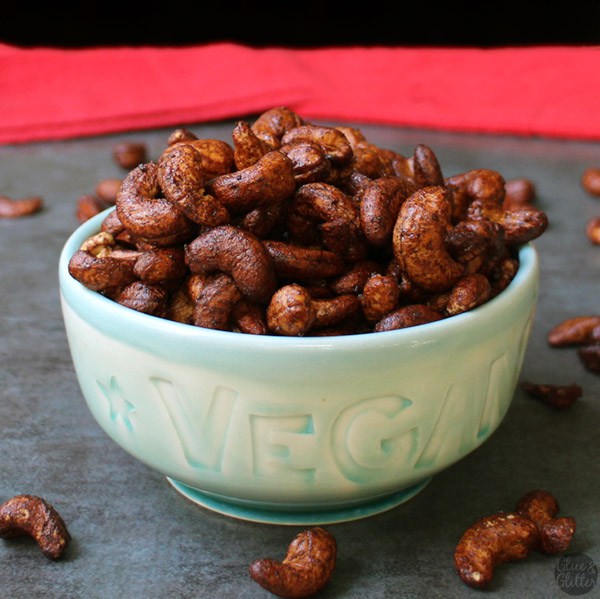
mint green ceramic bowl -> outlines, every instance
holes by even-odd
[[[335,337],[280,338],[202,329],[135,312],[85,288],[68,274],[68,260],[85,239],[99,230],[104,213],[81,225],[66,242],[60,260],[59,275],[63,316],[74,366],[85,399],[98,424],[121,447],[147,465],[163,474],[179,492],[202,506],[230,516],[254,521],[281,524],[320,524],[353,520],[395,507],[418,493],[436,473],[450,466],[481,445],[499,425],[508,410],[517,383],[535,311],[539,282],[538,258],[531,244],[520,249],[520,269],[506,291],[477,309],[441,321],[397,331]]]

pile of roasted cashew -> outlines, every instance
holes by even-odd
[[[265,111],[252,124],[241,120],[234,126],[231,144],[217,139],[200,139],[187,129],[174,130],[159,160],[140,163],[127,173],[116,196],[116,208],[103,221],[100,232],[88,239],[70,260],[69,271],[77,281],[125,306],[155,316],[207,328],[247,333],[294,336],[337,335],[385,331],[427,323],[465,312],[495,297],[510,283],[518,268],[518,247],[540,236],[548,226],[547,215],[530,202],[510,203],[505,179],[496,170],[478,169],[445,177],[433,150],[421,143],[410,158],[370,143],[359,129],[311,124],[286,107]]]

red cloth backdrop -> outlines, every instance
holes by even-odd
[[[270,48],[260,49],[228,42],[184,47],[130,47],[79,49],[21,48],[0,44],[0,143],[19,143],[76,137],[156,127],[179,126],[254,115],[273,106],[288,106],[306,118],[440,129],[454,131],[530,135],[600,141],[600,47],[415,48],[393,47],[342,47],[307,49]]]

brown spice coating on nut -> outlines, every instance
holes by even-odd
[[[108,203],[93,194],[86,194],[79,197],[76,202],[76,208],[75,213],[77,220],[81,223],[85,222],[95,216],[109,207]]]
[[[360,222],[366,239],[373,245],[377,247],[383,247],[391,241],[392,234],[402,203],[413,193],[417,190],[416,185],[407,177],[381,177],[367,184],[358,195],[359,204]]]
[[[185,260],[184,250],[180,247],[169,247],[167,248],[156,248],[141,253],[134,266],[134,273],[143,281],[150,284],[157,284],[166,281],[181,279],[186,275],[187,271]]]
[[[286,132],[283,136],[281,140],[282,145],[286,145],[304,142],[312,142],[317,144],[323,151],[326,157],[333,165],[340,166],[349,163],[352,157],[353,153],[352,149],[345,135],[340,131],[333,127],[306,124],[294,128]]]
[[[301,246],[280,241],[266,240],[263,243],[273,262],[274,271],[280,278],[301,281],[311,281],[316,279],[333,277],[341,273],[344,268],[344,262],[338,255],[328,250]]]
[[[42,198],[38,196],[34,196],[20,199],[13,199],[6,196],[0,196],[0,218],[18,218],[32,215],[42,210],[44,202]]]
[[[130,171],[123,181],[117,199],[116,208],[119,219],[127,230],[138,240],[161,246],[172,246],[189,240],[196,230],[196,225],[168,200],[160,195],[161,191],[158,182],[158,166],[154,163],[147,163],[139,166]]]
[[[454,558],[455,567],[462,580],[468,585],[475,588],[482,588],[489,584],[493,578],[495,567],[505,562],[525,559],[531,553],[538,535],[537,527],[533,521],[526,517],[515,514],[499,512],[479,519],[464,532],[455,549]]]
[[[252,563],[249,568],[249,573],[253,580],[270,592],[280,597],[290,599],[299,599],[313,595],[323,588],[330,580],[335,568],[337,557],[337,545],[333,535],[321,527],[315,527],[298,534],[289,546],[284,560],[280,562],[269,558],[260,559]]]
[[[120,142],[114,145],[112,152],[113,159],[117,165],[126,170],[130,170],[147,161],[147,147],[144,143],[130,142]]]
[[[292,162],[286,155],[279,151],[271,151],[260,158],[255,164],[244,169],[213,178],[207,185],[207,191],[212,194],[229,210],[233,212],[246,212],[259,206],[282,202],[292,195],[296,187]]]
[[[225,225],[209,229],[185,246],[185,254],[186,262],[193,273],[207,274],[219,271],[231,275],[242,294],[248,299],[261,303],[268,303],[277,286],[272,260],[263,243],[255,236],[249,232],[231,225]]]
[[[224,273],[218,273],[207,279],[197,297],[193,313],[193,322],[196,326],[219,330],[231,330],[231,319],[233,310],[237,302],[241,300],[242,296],[232,277]]]
[[[547,336],[547,343],[553,347],[561,347],[578,345],[582,345],[593,341],[593,332],[596,327],[600,325],[600,315],[583,315],[566,319],[553,327],[549,332]]]
[[[169,136],[167,140],[167,147],[181,142],[192,141],[198,139],[195,133],[185,127],[181,127],[174,130]]]
[[[284,106],[272,108],[262,113],[254,122],[251,126],[253,132],[273,149],[278,149],[281,145],[281,140],[283,136],[287,131],[304,124],[303,119],[297,114]]]
[[[450,225],[451,211],[448,192],[444,187],[436,186],[423,188],[411,195],[403,204],[393,232],[393,251],[397,261],[403,265],[409,277],[419,286],[429,291],[443,291],[449,289],[464,274],[464,267],[454,260],[446,248],[446,229]]]
[[[122,178],[107,178],[98,182],[95,189],[95,195],[101,200],[109,205],[114,205],[122,182]]]
[[[315,318],[315,313],[312,299],[309,292],[303,286],[296,284],[281,286],[273,295],[267,309],[267,325],[270,332],[277,335],[292,336],[304,336],[313,325]]]
[[[583,392],[581,386],[574,383],[567,385],[539,384],[535,384],[528,382],[523,382],[520,387],[531,396],[558,410],[564,410],[570,407],[582,396]]]
[[[330,327],[341,323],[355,316],[360,312],[361,306],[359,298],[353,294],[344,294],[332,298],[312,299],[312,306],[315,316],[313,327],[316,328]]]
[[[576,530],[576,522],[574,518],[568,517],[555,518],[560,509],[558,502],[552,494],[544,490],[538,489],[530,492],[523,496],[516,505],[516,514],[527,517],[535,523],[539,532],[535,547],[539,551],[546,554],[555,554],[564,552],[568,549]]]
[[[455,284],[450,292],[446,308],[447,315],[456,315],[473,309],[488,301],[491,296],[492,289],[488,278],[482,274],[476,273],[467,275],[461,279]]]
[[[246,121],[238,121],[235,126],[232,132],[232,138],[234,149],[234,159],[236,170],[241,170],[254,165],[267,153],[272,149],[268,144],[255,135],[251,127]]]
[[[365,317],[368,321],[375,322],[380,320],[387,314],[396,308],[398,303],[400,293],[398,285],[394,278],[386,275],[378,274],[373,274],[366,282],[363,288],[360,300],[363,312]]]
[[[352,165],[354,171],[363,174],[372,179],[396,175],[390,156],[375,145],[366,141],[359,142],[355,145],[351,142],[353,152]]]
[[[28,535],[35,540],[43,554],[50,559],[58,559],[63,555],[69,544],[71,536],[62,518],[55,508],[42,498],[27,494],[22,494],[9,499],[0,506],[0,538],[9,539],[24,535]]]
[[[266,320],[266,310],[262,305],[242,299],[235,304],[232,313],[232,318],[236,326],[241,333],[260,335],[266,335],[268,331]]]
[[[478,213],[485,213],[501,211],[505,195],[505,180],[499,172],[491,169],[475,169],[451,176],[444,183],[451,191],[453,220],[457,222],[465,219],[472,209],[476,209]]]
[[[215,226],[229,222],[229,213],[221,202],[206,192],[205,187],[209,177],[205,164],[205,159],[199,150],[190,143],[180,143],[169,147],[162,155],[158,163],[157,180],[166,198],[189,219],[197,223],[209,226]]]
[[[372,260],[363,260],[352,264],[350,268],[330,282],[330,288],[334,293],[339,295],[347,293],[353,293],[357,294],[361,293],[368,279],[375,274],[381,274],[382,267],[378,261]]]
[[[139,256],[139,252],[132,252],[130,256],[119,254],[115,257],[112,253],[108,255],[99,257],[82,250],[77,250],[69,260],[68,269],[70,275],[89,289],[101,292],[122,288],[134,281],[136,277],[134,270],[135,262]]]
[[[331,165],[320,146],[313,142],[296,142],[292,144],[287,144],[281,147],[281,151],[292,161],[294,176],[297,186],[312,182],[321,181],[328,177],[331,169]]]
[[[440,320],[444,317],[428,306],[421,304],[414,304],[399,308],[389,313],[376,323],[374,330],[376,332],[388,331],[416,326]]]
[[[503,207],[506,209],[512,209],[530,205],[535,202],[537,193],[534,183],[526,178],[521,177],[508,180],[505,183],[505,197],[503,201]]]
[[[152,285],[141,281],[134,281],[124,288],[115,299],[116,302],[124,306],[139,312],[160,317],[164,317],[167,311],[168,303],[168,295],[164,288],[156,285]]]
[[[584,170],[581,179],[581,183],[584,190],[590,195],[596,197],[600,197],[600,167],[589,167]]]
[[[578,356],[585,369],[595,374],[600,374],[600,344],[593,344],[591,345],[585,346],[578,349]]]
[[[440,165],[436,156],[432,149],[428,146],[424,144],[419,144],[414,148],[413,159],[413,178],[416,185],[419,188],[431,186],[440,186],[444,185],[444,179]]]

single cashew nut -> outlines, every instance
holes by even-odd
[[[417,188],[411,180],[405,177],[381,177],[366,184],[358,195],[361,227],[367,240],[376,247],[382,247],[390,242],[395,224],[402,204]]]
[[[327,159],[335,166],[341,166],[349,163],[352,158],[353,154],[352,148],[346,136],[340,131],[333,127],[313,125],[301,125],[290,130],[285,133],[281,140],[282,145],[304,142],[312,142],[321,147]]]
[[[379,332],[387,331],[411,327],[441,320],[443,316],[429,306],[422,304],[410,304],[412,305],[403,306],[392,311],[387,314],[375,324],[374,331]]]
[[[318,181],[322,181],[329,176],[331,169],[331,165],[320,146],[313,142],[308,141],[306,142],[296,142],[292,144],[288,144],[281,147],[280,151],[286,155],[291,161],[293,166],[294,175],[297,185],[301,185],[312,182]]]
[[[32,215],[42,210],[44,202],[42,198],[38,196],[18,199],[13,199],[6,196],[0,196],[0,218],[18,218]]]
[[[124,288],[115,299],[117,303],[134,310],[143,313],[163,318],[166,315],[168,306],[168,295],[165,289],[157,285],[153,285],[142,281],[134,281]]]
[[[136,280],[137,276],[134,271],[135,265],[141,254],[138,250],[116,249],[113,236],[105,232],[101,232],[86,240],[79,249],[71,257],[68,264],[68,270],[70,275],[86,287],[94,291],[111,293],[113,291],[119,290]]]
[[[232,138],[234,149],[234,160],[236,168],[239,170],[252,166],[257,162],[272,149],[267,143],[259,138],[252,130],[251,126],[245,121],[239,121],[235,126],[232,132]]]
[[[60,558],[66,550],[71,538],[70,534],[63,519],[53,506],[40,497],[26,494],[22,494],[9,499],[0,506],[0,538],[9,539],[24,535],[28,535],[34,539],[45,556],[54,560]]]
[[[315,321],[315,313],[311,296],[307,289],[296,283],[280,287],[273,295],[267,309],[267,327],[270,332],[277,335],[292,336],[303,336],[309,331]]]
[[[246,212],[259,206],[277,203],[286,200],[294,193],[296,186],[293,165],[290,159],[280,151],[271,151],[263,156],[253,165],[241,170],[219,176],[211,180],[207,186],[207,190],[212,194],[229,210],[233,212]]]
[[[196,326],[218,330],[231,330],[231,320],[234,306],[243,298],[232,277],[224,273],[217,273],[207,279],[198,294],[193,312],[193,322]]]
[[[130,171],[123,181],[116,202],[116,209],[120,221],[136,240],[159,246],[171,246],[188,241],[194,234],[196,230],[196,224],[186,217],[183,212],[162,196],[158,181],[158,165],[154,163],[147,163],[139,166]]]
[[[360,313],[361,307],[360,299],[354,294],[345,294],[329,298],[312,299],[312,307],[315,313],[315,318],[313,324],[313,329],[324,328],[338,325],[343,322],[347,321]]]
[[[281,597],[291,599],[297,599],[313,595],[325,586],[331,578],[336,564],[337,554],[337,545],[333,535],[321,527],[316,527],[299,533],[289,546],[284,560],[281,562],[268,558],[258,560],[252,563],[249,568],[250,577],[270,592]]]
[[[566,551],[570,545],[571,541],[576,530],[576,522],[574,518],[568,517],[555,518],[560,508],[557,500],[552,494],[544,490],[534,490],[523,496],[519,501],[516,507],[517,514],[527,517],[536,524],[539,534],[535,548],[544,554],[554,554]]]
[[[394,278],[386,275],[378,274],[373,274],[366,282],[363,288],[360,300],[365,318],[369,321],[374,322],[381,320],[384,316],[396,308],[398,303],[400,292],[398,285]]]
[[[223,272],[232,276],[238,288],[246,298],[261,303],[268,303],[276,288],[276,280],[271,257],[260,240],[256,236],[249,232],[231,225],[223,225],[205,231],[185,247],[185,256],[186,262],[193,273],[208,274],[218,271]]]
[[[450,291],[446,308],[446,313],[451,316],[468,311],[488,301],[491,296],[492,291],[490,282],[486,276],[478,273],[467,275],[459,280]]]
[[[567,318],[556,325],[550,330],[547,336],[548,343],[553,347],[560,347],[580,345],[590,343],[595,340],[593,337],[593,333],[596,327],[600,326],[600,315],[592,314],[594,315],[586,315]]]
[[[264,240],[264,246],[271,257],[276,275],[284,279],[303,281],[312,281],[323,278],[328,278],[339,275],[344,268],[344,263],[340,256],[330,251],[317,248],[305,247],[275,240]]]
[[[169,201],[192,221],[208,226],[215,226],[229,222],[229,213],[219,200],[206,192],[205,187],[210,176],[205,166],[205,159],[203,155],[192,142],[183,142],[171,146],[163,153],[159,161],[157,175],[160,186],[165,196]]]
[[[286,107],[277,107],[268,110],[261,114],[254,122],[251,127],[256,136],[264,141],[273,149],[278,149],[281,145],[281,140],[283,136],[287,131],[299,126],[304,123],[303,119],[297,114]]]
[[[460,577],[467,585],[477,588],[483,587],[490,583],[493,578],[495,567],[505,562],[524,559],[529,556],[536,542],[538,534],[537,526],[531,519],[517,514],[501,512],[480,518],[464,532],[455,549],[454,558],[455,567]]]
[[[141,280],[150,284],[157,284],[168,281],[175,281],[183,278],[187,273],[187,269],[184,252],[181,247],[174,247],[170,248],[156,248],[143,252],[135,262],[134,271],[135,275]]]
[[[414,148],[413,160],[414,182],[418,188],[432,186],[444,186],[444,179],[440,165],[436,156],[431,148],[424,144],[419,144]]]
[[[451,215],[451,206],[449,200],[449,192],[442,186],[424,187],[414,193],[403,203],[393,231],[393,249],[395,258],[405,269],[408,276],[419,286],[430,291],[443,291],[448,289],[464,274],[464,267],[453,259],[446,246],[446,232],[450,225]]]

